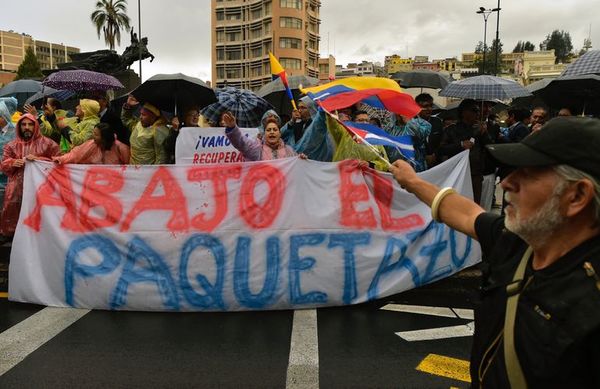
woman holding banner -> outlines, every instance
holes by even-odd
[[[273,118],[267,119],[263,139],[251,139],[243,136],[236,123],[236,119],[230,112],[223,114],[222,121],[226,129],[225,132],[232,145],[242,153],[245,159],[249,161],[270,160],[298,156],[303,159],[307,159],[304,154],[297,154],[291,147],[286,145],[281,138],[281,132],[277,121]]]
[[[75,147],[68,153],[61,156],[57,156],[52,158],[55,163],[62,164],[109,164],[113,165],[128,164],[130,156],[129,147],[116,139],[113,129],[106,123],[98,123],[93,129],[93,133],[92,138],[81,145]]]

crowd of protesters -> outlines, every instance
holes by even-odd
[[[180,127],[199,127],[201,119],[198,107],[185,107],[179,116],[168,119],[165,114],[150,102],[140,103],[131,94],[121,107],[111,106],[105,93],[93,93],[87,98],[79,100],[74,115],[62,108],[60,100],[49,98],[45,101],[40,112],[29,104],[22,109],[25,113],[15,127],[13,115],[17,109],[16,100],[8,98],[0,101],[0,141],[3,145],[2,168],[4,174],[0,174],[0,191],[4,199],[0,234],[6,238],[14,234],[21,201],[24,164],[26,160],[47,159],[57,163],[154,165],[175,163],[175,144]],[[505,174],[488,155],[485,146],[489,144],[519,142],[533,131],[537,131],[548,118],[548,109],[536,106],[531,112],[521,109],[509,109],[504,129],[496,122],[496,115],[490,113],[492,103],[466,99],[459,104],[457,117],[442,117],[433,115],[433,97],[423,92],[414,99],[422,109],[416,117],[408,119],[361,104],[337,112],[339,120],[370,124],[381,127],[393,136],[411,136],[416,156],[409,161],[417,172],[426,170],[465,150],[469,151],[474,200],[488,211],[492,208],[497,175],[501,178]],[[405,158],[398,149],[386,146],[366,147],[356,143],[350,134],[334,119],[321,110],[308,98],[302,98],[288,122],[282,122],[281,115],[272,110],[265,112],[260,125],[257,139],[242,137],[234,117],[226,112],[219,123],[208,123],[210,126],[226,126],[226,134],[234,147],[238,148],[247,160],[264,160],[296,156],[321,161],[359,160],[361,165],[386,172],[394,161]],[[558,115],[571,115],[571,110],[564,108]]]

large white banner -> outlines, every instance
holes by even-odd
[[[42,162],[28,163],[25,170],[25,187],[20,219],[11,252],[9,294],[11,300],[55,306],[133,310],[211,311],[289,309],[354,304],[395,294],[448,276],[480,260],[480,246],[464,235],[432,221],[428,207],[400,188],[390,175],[358,168],[356,162],[325,163],[293,159],[223,165],[151,166],[56,165]],[[472,195],[467,152],[421,174],[425,179],[441,186],[452,186],[465,195]]]
[[[176,164],[201,164],[230,163],[243,162],[244,158],[240,152],[232,146],[225,134],[225,129],[222,127],[209,128],[187,127],[181,129],[177,138],[175,155],[176,157]],[[241,131],[243,135],[253,138],[256,138],[259,129],[253,128],[243,128]]]

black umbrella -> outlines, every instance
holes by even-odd
[[[176,112],[178,108],[195,106],[194,107],[201,109],[217,101],[214,90],[205,83],[199,79],[179,73],[174,74],[158,74],[150,78],[134,90],[131,94],[137,99],[142,102],[147,102],[166,112]]]
[[[452,81],[450,77],[442,73],[429,70],[413,70],[415,71],[398,72],[393,74],[391,78],[399,83],[402,88],[421,88],[442,89]]]
[[[266,84],[260,89],[256,93],[258,96],[263,98],[270,103],[279,114],[291,114],[293,108],[284,86],[280,78],[277,79]],[[300,87],[304,88],[317,85],[319,80],[315,78],[302,75],[297,76],[288,76],[288,83],[289,87],[292,92],[295,101],[298,101],[301,95]]]
[[[39,81],[25,79],[22,80],[12,81],[2,88],[0,90],[0,97],[15,97],[18,101],[18,106],[23,106],[28,98],[32,96],[38,92],[42,90],[42,83]]]
[[[542,98],[546,103],[552,107],[557,108],[567,107],[585,113],[591,111],[595,113],[599,112],[600,102],[600,75],[592,74],[583,74],[585,75],[562,76],[551,81],[546,87],[535,92],[534,93]]]

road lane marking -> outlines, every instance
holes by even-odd
[[[0,292],[0,298],[8,298],[8,292]]]
[[[469,361],[435,354],[430,354],[425,358],[423,359],[416,369],[416,370],[439,376],[470,383]]]
[[[314,308],[310,310],[298,310],[294,311],[289,360],[286,379],[286,388],[319,388],[319,366],[318,345],[317,312]]]
[[[464,325],[452,326],[409,331],[394,332],[396,335],[409,342],[415,341],[436,340],[449,338],[473,336],[474,330],[474,322],[471,322]]]
[[[0,377],[19,363],[29,355],[48,341],[85,315],[91,311],[86,309],[63,308],[47,307],[24,320],[5,331],[0,334]]]
[[[473,310],[469,309],[453,308],[430,306],[409,305],[399,304],[388,304],[380,308],[382,310],[409,313],[421,314],[433,316],[456,318],[456,317],[464,319],[473,320],[474,318]]]

